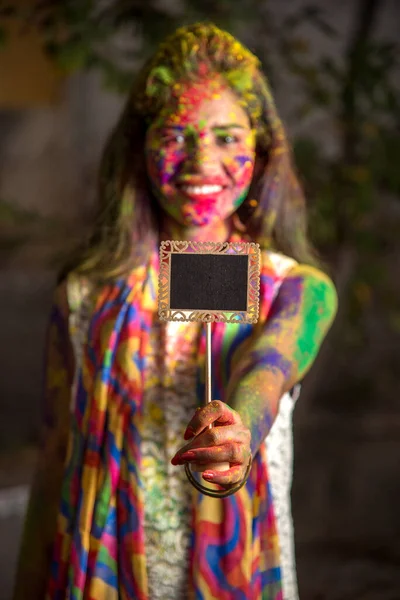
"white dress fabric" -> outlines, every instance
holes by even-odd
[[[182,445],[185,429],[197,406],[196,383],[197,366],[196,341],[200,330],[199,323],[155,322],[150,335],[150,347],[147,355],[143,404],[143,427],[141,433],[142,472],[144,499],[144,530],[149,593],[150,600],[186,600],[189,568],[189,551],[191,531],[191,506],[193,489],[187,478],[183,467],[173,466],[170,461]]]
[[[291,506],[291,493],[293,469],[293,438],[292,419],[294,406],[299,394],[300,389],[298,385],[291,394],[287,393],[281,398],[278,413],[266,441],[268,469],[277,525],[281,557],[282,587],[284,600],[299,600],[298,592],[294,545],[294,533]]]

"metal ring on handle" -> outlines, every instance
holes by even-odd
[[[250,457],[246,470],[244,477],[241,481],[228,490],[213,490],[204,486],[196,480],[191,471],[189,463],[185,463],[185,472],[188,479],[193,486],[199,491],[205,495],[215,498],[224,498],[234,494],[243,487],[247,480],[249,476],[251,470],[252,464],[252,458]]]

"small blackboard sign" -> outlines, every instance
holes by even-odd
[[[258,318],[260,260],[260,253],[258,244],[242,242],[234,243],[164,241],[160,246],[159,302],[159,315],[162,320],[179,321],[196,321],[211,322],[215,321],[236,322],[256,322]]]

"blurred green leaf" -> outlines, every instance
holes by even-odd
[[[0,200],[0,224],[17,224],[28,223],[34,221],[36,221],[41,218],[35,213],[27,210],[11,203],[5,200]]]

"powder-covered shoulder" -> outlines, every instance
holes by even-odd
[[[333,319],[337,311],[338,301],[337,292],[334,284],[329,276],[318,268],[308,265],[295,263],[292,268],[288,270],[282,284],[284,288],[286,283],[293,283],[293,280],[297,280],[303,289],[303,293],[316,302],[323,303],[325,309],[325,317]]]

